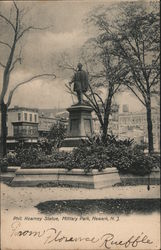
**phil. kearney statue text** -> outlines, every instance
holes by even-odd
[[[64,231],[56,228],[57,227],[52,227],[45,229],[40,230],[42,231],[32,231],[32,229],[27,229],[21,228],[21,223],[19,222],[13,222],[11,226],[11,232],[10,237],[14,240],[13,238],[18,237],[20,238],[31,239],[31,238],[37,240],[41,238],[43,239],[43,244],[46,245],[52,244],[54,247],[54,243],[66,243],[87,242],[90,244],[96,244],[96,246],[101,248],[104,249],[112,249],[117,247],[115,246],[119,246],[119,249],[128,249],[137,248],[142,249],[142,245],[146,244],[146,245],[150,244],[149,245],[153,244],[153,242],[147,235],[142,232],[140,233],[141,234],[128,236],[127,239],[122,240],[121,238],[117,238],[114,233],[108,231],[103,234],[98,236],[94,235],[90,235],[90,236],[85,235],[83,236],[81,231],[75,235],[71,235],[68,233],[62,232]]]

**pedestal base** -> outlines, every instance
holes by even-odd
[[[82,144],[84,140],[88,140],[88,137],[68,137],[66,138],[65,138],[62,144],[62,147],[77,147]]]
[[[83,104],[76,104],[78,105],[74,105],[67,109],[69,113],[69,125],[68,134],[62,144],[62,148],[67,147],[78,147],[82,142],[83,144],[83,140],[88,140],[88,138],[92,136],[93,130],[92,118],[91,113],[93,110],[90,106]]]
[[[18,187],[33,187],[47,183],[48,184],[54,185],[57,187],[63,186],[78,188],[89,188],[94,189],[101,188],[110,187],[118,183],[120,183],[120,179],[117,168],[107,168],[101,172],[97,171],[99,170],[94,169],[89,173],[85,174],[83,169],[73,169],[69,171],[66,169],[21,169],[16,171],[15,176],[11,183],[11,186]]]

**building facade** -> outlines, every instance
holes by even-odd
[[[39,119],[38,128],[39,137],[43,137],[48,135],[49,132],[52,127],[52,126],[58,122],[58,119],[44,116],[45,115],[39,115]]]
[[[47,136],[50,130],[55,123],[62,122],[67,128],[68,124],[68,111],[60,112],[54,117],[48,116],[39,112],[38,109],[34,109],[15,106],[16,107],[8,109],[7,124],[8,134],[7,138],[7,142],[10,149],[15,144],[21,141],[28,143],[33,143],[37,142],[39,137]],[[137,144],[142,142],[147,143],[148,141],[147,120],[146,111],[134,112],[129,112],[128,105],[124,106],[122,110],[123,112],[119,114],[119,106],[114,104],[112,111],[110,115],[109,120],[108,134],[112,134],[116,136],[120,139],[134,139]],[[154,147],[155,151],[160,151],[160,115],[159,110],[152,110],[153,136],[154,143]],[[94,134],[101,134],[100,124],[95,112],[92,112]]]
[[[108,134],[112,134],[123,140],[126,139],[134,139],[135,142],[139,144],[142,143],[148,143],[148,139],[147,120],[147,116],[145,111],[133,112],[129,112],[129,110],[128,105],[123,105],[121,114],[120,112],[119,114],[119,106],[115,105],[110,115],[109,119]],[[154,150],[156,151],[160,151],[160,114],[159,110],[155,109],[152,109],[152,114],[153,134]],[[100,124],[98,119],[96,115],[94,113],[93,118],[93,123],[94,131],[96,134],[100,134]]]
[[[138,143],[142,142],[147,143],[148,143],[148,139],[147,120],[147,116],[145,111],[142,111],[138,112],[124,112],[120,114],[119,115],[119,123],[118,121],[119,127],[119,138],[122,139],[132,138]],[[153,110],[152,108],[152,117],[153,131],[153,135],[154,147],[155,151],[160,151],[160,115],[159,110]]]
[[[68,120],[60,116],[61,117],[52,117],[50,114],[50,118],[47,113],[43,113],[37,109],[33,108],[20,107],[16,106],[13,108],[8,109],[7,120],[7,140],[8,148],[10,149],[14,149],[15,145],[19,143],[19,142],[30,143],[36,143],[40,137],[44,137],[48,135],[50,130],[55,123],[61,122],[67,125]]]
[[[39,121],[38,114],[38,110],[29,108],[15,106],[14,108],[10,108],[8,111],[7,120],[7,144],[11,146],[11,148],[13,144],[20,142],[33,143],[37,142],[38,138],[38,125]]]

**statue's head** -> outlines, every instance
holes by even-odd
[[[80,71],[81,70],[83,65],[80,63],[78,63],[77,67]]]

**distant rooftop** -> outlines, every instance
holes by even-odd
[[[42,115],[46,117],[54,117],[58,114],[56,113],[63,112],[67,109],[63,108],[52,108],[46,109],[48,108],[44,109],[46,108],[42,109],[39,109],[39,115],[41,116]]]
[[[146,115],[146,111],[147,110],[143,109],[139,111],[132,111],[126,112],[128,111],[124,112],[120,112],[119,115],[123,116],[130,115]],[[151,108],[152,114],[156,114],[160,113],[160,110],[157,108],[152,108],[154,107]]]
[[[69,114],[67,110],[61,112],[58,112],[56,115],[56,117],[59,118],[69,118]]]
[[[12,112],[17,111],[27,111],[38,112],[39,114],[39,116],[43,116],[49,118],[55,118],[55,117],[58,113],[63,112],[61,113],[65,112],[66,109],[64,108],[47,108],[41,109],[30,107],[24,107],[16,105],[13,107],[8,109],[8,111]]]
[[[38,109],[36,108],[32,108],[24,107],[14,106],[13,108],[9,108],[8,111],[29,111],[38,112]]]

